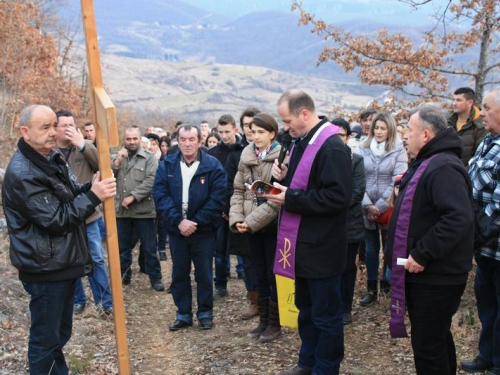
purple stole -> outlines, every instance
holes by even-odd
[[[282,210],[277,241],[277,248],[274,265],[274,274],[282,276],[294,280],[295,278],[295,255],[297,238],[302,215]],[[293,176],[290,186],[291,189],[300,189],[307,190],[311,168],[317,153],[327,139],[339,132],[340,128],[329,123],[324,123],[316,132],[308,144]],[[293,152],[292,148],[290,160]]]
[[[405,303],[405,280],[406,270],[403,266],[397,265],[397,258],[404,258],[408,257],[407,250],[408,235],[414,197],[419,181],[429,164],[438,154],[436,154],[427,159],[422,162],[412,177],[403,193],[402,202],[399,211],[394,236],[392,263],[391,286],[391,308],[390,333],[392,338],[401,338],[408,337],[405,324],[405,314],[406,310]]]

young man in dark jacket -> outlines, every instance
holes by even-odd
[[[320,119],[316,113],[313,100],[305,92],[293,90],[282,95],[278,102],[278,112],[284,123],[288,125],[292,134],[300,139],[295,144],[288,167],[283,164],[279,166],[277,160],[273,168],[273,177],[282,184],[274,184],[283,191],[278,195],[263,195],[269,200],[282,205],[277,252],[280,247],[280,238],[285,230],[284,221],[286,217],[300,217],[300,222],[286,225],[296,231],[296,245],[280,248],[290,250],[295,247],[295,304],[300,311],[298,320],[299,332],[301,339],[298,366],[290,371],[283,372],[282,375],[338,374],[344,351],[341,291],[341,275],[345,268],[347,248],[347,216],[352,194],[352,165],[349,150],[337,134],[341,129],[330,124],[327,119]],[[283,266],[291,260],[281,251],[283,255]],[[295,187],[296,182],[305,185],[305,189]],[[321,139],[322,144],[316,147],[316,139]],[[294,237],[284,238],[290,244]],[[309,178],[303,178],[305,172],[309,173]],[[313,156],[308,150],[315,150]]]
[[[249,309],[242,313],[242,319],[247,320],[252,318],[258,315],[258,300],[257,281],[255,278],[251,260],[251,255],[248,249],[246,235],[235,233],[229,233],[229,253],[232,248],[238,247],[237,251],[241,254],[245,285],[247,292],[247,296],[250,302]],[[242,113],[240,117],[240,126],[243,133],[242,138],[231,146],[229,152],[226,163],[226,170],[228,178],[228,195],[229,199],[232,197],[234,190],[233,186],[235,177],[238,170],[240,160],[243,150],[252,140],[252,134],[250,124],[256,114],[260,113],[260,110],[253,108],[247,108]]]
[[[353,189],[352,196],[347,217],[347,239],[348,241],[346,267],[342,275],[341,286],[343,321],[344,325],[352,324],[352,308],[356,278],[357,271],[356,258],[360,242],[365,238],[364,234],[365,230],[364,225],[362,207],[361,203],[365,194],[366,186],[366,178],[363,157],[351,151],[353,178]],[[341,118],[336,118],[331,123],[342,128],[338,135],[347,145],[351,135],[351,128],[348,122]]]
[[[432,374],[443,375],[456,373],[456,354],[452,335],[450,329],[453,316],[458,309],[472,263],[472,252],[474,236],[474,225],[471,184],[468,174],[461,161],[462,141],[453,129],[448,126],[446,119],[438,108],[433,106],[418,107],[410,118],[406,135],[409,155],[414,160],[401,182],[400,190],[389,226],[386,259],[392,260],[391,307],[391,336],[403,338],[407,334],[404,327],[405,301],[411,324],[411,340],[417,374],[427,375]],[[406,265],[398,265],[397,258],[407,258]]]
[[[19,277],[25,289],[31,295],[30,306],[31,322],[28,353],[30,374],[69,373],[62,349],[71,336],[74,294],[77,278],[92,274],[93,264],[85,233],[85,220],[90,217],[101,202],[115,195],[116,188],[115,179],[111,178],[82,185],[73,182],[72,173],[62,155],[55,151],[57,119],[55,113],[46,106],[34,105],[26,108],[21,112],[19,125],[22,137],[8,167],[3,182],[2,201],[10,236],[10,256],[12,263],[19,271]]]
[[[169,328],[172,332],[192,325],[192,295],[190,275],[191,261],[194,265],[197,288],[197,317],[203,329],[211,329],[213,325],[213,295],[212,272],[213,244],[217,230],[221,224],[227,186],[227,178],[222,166],[214,157],[200,151],[201,141],[201,132],[199,128],[189,125],[181,125],[178,131],[179,152],[166,157],[158,168],[153,187],[153,194],[157,211],[162,215],[168,231],[173,262],[171,292],[178,310],[175,322]]]
[[[453,97],[453,113],[448,120],[449,125],[453,127],[461,138],[462,138],[464,146],[461,159],[467,169],[469,160],[473,157],[477,148],[485,136],[487,132],[483,125],[482,119],[480,116],[480,109],[474,105],[474,100],[475,92],[470,88],[465,87],[455,90]]]
[[[224,200],[224,208],[222,214],[223,222],[218,231],[215,246],[215,277],[214,281],[215,287],[214,299],[225,298],[228,294],[227,288],[229,263],[228,246],[229,226],[228,219],[231,195],[227,195]],[[231,115],[224,115],[219,118],[217,126],[217,131],[222,140],[215,146],[206,152],[217,159],[222,165],[227,173],[226,167],[230,151],[233,146],[239,142],[240,138],[235,120]],[[232,185],[233,181],[228,182]],[[229,188],[225,190],[228,192]]]

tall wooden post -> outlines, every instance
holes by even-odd
[[[112,177],[111,163],[109,147],[118,147],[118,133],[115,107],[103,87],[101,67],[94,11],[93,0],[81,0],[81,4],[89,73],[89,90],[90,102],[94,111],[94,120],[96,127],[96,134],[100,173],[102,178]],[[130,369],[125,317],[119,255],[115,208],[114,199],[110,198],[103,203],[107,240],[107,245],[110,279],[114,312],[114,320],[119,370],[120,375],[130,375]]]

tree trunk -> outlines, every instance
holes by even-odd
[[[477,72],[475,76],[475,103],[480,104],[482,103],[484,93],[484,89],[487,76],[487,71],[489,59],[489,51],[491,43],[492,30],[494,26],[494,14],[487,13],[485,16],[486,18],[485,20],[483,33],[481,37],[480,52],[478,63]],[[496,0],[489,0],[493,3]]]

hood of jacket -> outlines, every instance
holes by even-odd
[[[451,127],[439,133],[422,148],[416,157],[415,161],[423,160],[428,158],[435,154],[446,151],[456,154],[460,159],[463,151],[463,141],[461,137]]]

